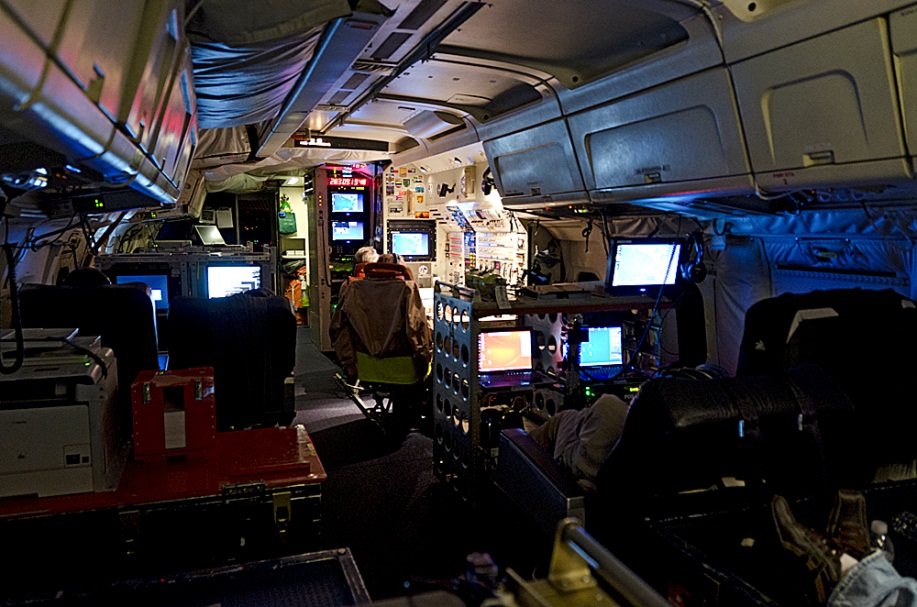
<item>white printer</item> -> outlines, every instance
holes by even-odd
[[[101,347],[98,336],[79,336],[76,329],[24,329],[24,356],[22,366],[13,373],[0,374],[0,497],[21,496],[43,497],[76,493],[110,491],[117,489],[129,452],[130,442],[120,433],[115,404],[117,385],[116,361],[111,349]],[[16,340],[13,330],[6,330],[0,338],[0,354],[6,368],[11,368],[16,358]]]

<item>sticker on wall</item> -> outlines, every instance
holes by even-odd
[[[423,186],[421,185],[417,186],[415,186],[414,191],[419,193],[423,193],[425,190]]]
[[[407,179],[403,179],[402,183],[403,187],[405,187],[406,188],[410,186],[410,179],[405,178]]]
[[[402,167],[400,170],[400,174],[403,178],[404,177],[407,175],[407,169],[406,167]]]
[[[416,198],[417,204],[423,204],[424,200],[424,196],[420,195],[416,196]]]

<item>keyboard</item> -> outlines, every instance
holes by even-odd
[[[624,369],[624,365],[607,365],[609,366],[604,366],[581,368],[580,372],[580,376],[583,381],[598,380],[603,381],[612,379],[621,373]]]

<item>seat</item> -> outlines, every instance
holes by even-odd
[[[293,375],[296,345],[296,318],[289,300],[271,293],[251,291],[221,298],[208,299],[182,296],[172,299],[168,318],[169,352],[169,369],[186,369],[196,367],[213,367],[215,400],[218,431],[290,424],[295,416]]]
[[[785,294],[757,302],[747,310],[737,371],[737,375],[771,373],[801,364],[815,364],[825,369],[839,384],[855,404],[860,431],[856,448],[862,455],[857,462],[863,482],[870,482],[880,468],[911,463],[917,458],[917,446],[912,438],[912,429],[917,423],[917,409],[900,405],[900,395],[910,392],[910,375],[917,366],[917,354],[912,345],[917,337],[917,308],[912,300],[890,289],[874,290],[856,288],[822,290],[801,294]]]
[[[756,503],[768,491],[781,491],[789,495],[801,495],[820,487],[849,485],[853,461],[860,455],[850,450],[858,435],[853,404],[830,374],[815,365],[804,365],[776,375],[708,379],[654,378],[645,383],[631,403],[621,437],[599,472],[594,493],[584,494],[569,471],[559,466],[542,447],[520,429],[502,431],[495,486],[547,534],[563,516],[585,517],[586,526],[598,535],[613,534],[622,516],[640,518],[649,513],[675,515],[683,507],[725,500]],[[742,488],[728,486],[724,479],[742,479]]]
[[[390,430],[388,419],[400,426],[413,422],[412,413],[425,415],[429,391],[427,383],[432,359],[432,336],[418,287],[404,266],[395,264],[371,263],[364,266],[364,279],[346,282],[341,288],[338,307],[333,316],[330,331],[333,346],[343,370],[337,377],[338,381],[363,414],[385,434]],[[369,392],[374,402],[369,404],[361,396]]]
[[[24,328],[78,328],[82,335],[100,335],[102,346],[111,348],[116,358],[118,371],[118,413],[126,436],[131,436],[131,386],[140,370],[159,370],[157,331],[155,305],[150,296],[146,285],[137,283],[119,285],[103,284],[88,286],[26,284],[19,289],[21,316]]]

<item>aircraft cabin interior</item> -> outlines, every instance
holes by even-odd
[[[914,0],[161,0],[0,0],[0,547],[0,605],[502,606],[622,605],[652,607],[917,606],[917,411],[911,383],[917,362],[917,5]]]

